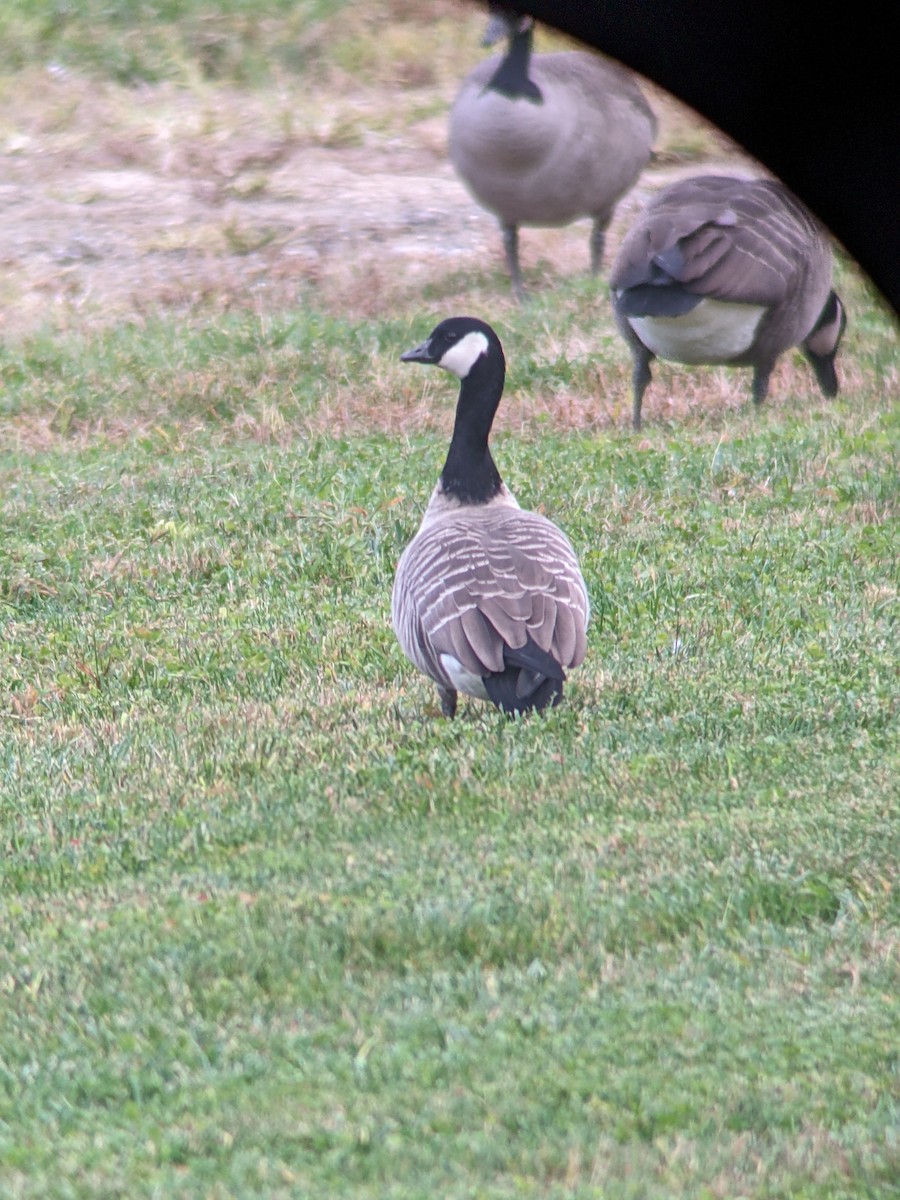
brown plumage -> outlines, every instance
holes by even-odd
[[[441,323],[423,344],[403,356],[404,360],[436,364],[458,375],[461,381],[454,432],[444,469],[433,493],[420,528],[399,561],[392,594],[392,622],[401,647],[416,667],[436,683],[445,715],[455,714],[458,691],[489,701],[507,713],[541,709],[560,702],[567,669],[580,665],[585,655],[589,600],[574,550],[566,535],[543,515],[522,510],[499,476],[488,447],[488,436],[503,387],[505,368],[501,344],[491,327],[474,318],[452,318]]]
[[[516,297],[524,298],[518,255],[518,226],[561,226],[583,217],[592,217],[591,262],[593,272],[600,270],[606,231],[618,200],[632,187],[649,159],[657,121],[633,77],[618,64],[589,52],[569,51],[532,55],[533,20],[492,4],[492,20],[485,41],[509,38],[508,52],[481,63],[465,78],[450,112],[449,155],[457,173],[480,204],[498,217],[503,234],[508,267]]]
[[[654,356],[690,364],[723,364],[753,367],[753,401],[759,405],[767,394],[770,374],[780,354],[798,345],[812,365],[823,394],[833,397],[839,388],[833,361],[847,320],[840,299],[832,289],[832,250],[825,231],[796,197],[777,181],[706,175],[682,180],[664,189],[649,202],[624,239],[610,273],[610,288],[617,323],[633,354],[633,425],[640,428],[642,396],[651,378],[650,363]]]

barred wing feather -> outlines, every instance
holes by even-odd
[[[445,687],[449,684],[439,660],[442,653],[454,656],[466,670],[482,677],[504,671],[504,647],[519,650],[531,639],[563,668],[578,666],[585,656],[589,602],[574,550],[561,530],[538,514],[515,510],[495,515],[495,520],[447,519],[426,526],[408,546],[398,566],[392,601],[394,627],[405,653],[420,669]]]
[[[713,297],[725,301],[774,306],[783,303],[803,279],[803,264],[812,247],[825,254],[827,245],[820,227],[781,185],[765,180],[740,180],[704,176],[672,185],[648,205],[643,217],[627,235],[609,281],[614,289],[624,289],[652,281],[657,266],[696,295]]]

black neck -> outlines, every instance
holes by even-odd
[[[502,481],[489,449],[488,441],[495,414],[502,394],[505,376],[505,366],[501,353],[484,354],[461,382],[453,433],[446,461],[441,474],[441,489],[465,504],[481,504],[487,502],[500,492]]]
[[[532,50],[533,26],[527,27],[510,38],[507,52],[488,84],[486,90],[493,90],[511,99],[524,98],[536,103],[541,103],[543,98],[540,88],[528,77]]]

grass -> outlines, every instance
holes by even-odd
[[[7,72],[29,67],[35,62],[50,62],[58,69],[80,69],[129,86],[175,79],[259,83],[275,68],[304,69],[315,63],[316,47],[305,31],[322,27],[322,17],[333,15],[340,2],[329,0],[267,0],[264,6],[244,0],[228,0],[199,4],[194,0],[69,0],[64,4],[53,0],[8,0],[0,17],[1,69]]]
[[[262,314],[248,295],[222,313],[203,304],[47,324],[0,346],[0,1190],[3,1200],[178,1196],[662,1200],[885,1200],[900,1194],[898,906],[898,429],[896,326],[850,263],[838,261],[838,286],[851,314],[837,402],[822,401],[800,356],[785,357],[763,410],[752,412],[746,373],[657,367],[639,438],[628,431],[628,359],[598,288],[528,253],[529,307],[513,306],[500,267],[303,283],[293,306]],[[440,719],[433,690],[401,656],[388,622],[391,578],[442,463],[455,395],[451,380],[397,361],[440,317],[462,309],[488,314],[502,333],[511,368],[494,444],[501,471],[520,499],[559,520],[579,550],[593,603],[589,653],[559,708],[540,720],[510,721],[467,701],[454,723]],[[121,8],[153,51],[152,23],[188,35],[200,8]],[[115,10],[69,6],[68,31],[93,29],[109,81]],[[235,5],[228,29],[252,18],[271,31],[300,12],[273,3],[256,14]],[[399,0],[392,49],[370,67],[377,77],[412,43]],[[347,18],[341,68],[350,71],[369,12]],[[8,6],[20,32],[50,9]]]
[[[896,1193],[897,651],[897,408],[799,400],[651,423],[640,441],[621,428],[567,429],[540,413],[497,433],[497,457],[522,501],[543,506],[568,529],[581,553],[595,606],[589,657],[562,708],[543,720],[510,723],[472,703],[450,724],[397,650],[386,616],[393,568],[439,467],[453,388],[437,380],[428,417],[409,407],[427,379],[395,361],[420,332],[409,318],[355,323],[299,312],[265,328],[245,317],[223,327],[139,327],[24,343],[3,357],[8,422],[3,470],[2,879],[0,1150],[4,1195],[688,1196],[889,1196]],[[556,301],[539,353],[511,370],[511,396],[574,387],[553,346],[577,327]],[[411,428],[399,441],[386,414],[324,432],[316,413],[340,412],[338,359],[351,380],[369,380],[371,408],[398,406]],[[533,316],[512,314],[508,342],[525,342]]]

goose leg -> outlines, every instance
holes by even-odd
[[[457,706],[457,692],[452,689],[446,689],[438,686],[442,715],[451,719],[455,717]]]
[[[769,382],[773,364],[757,365],[754,369],[752,388],[752,399],[755,406],[759,407],[763,402],[768,394]]]
[[[641,344],[640,349],[633,348],[633,372],[632,377],[633,393],[632,426],[635,431],[639,431],[641,427],[641,415],[643,395],[652,378],[650,367],[651,356]]]
[[[605,247],[605,238],[608,222],[596,218],[593,223],[590,242],[591,273],[595,275],[600,273]]]
[[[514,225],[502,224],[501,228],[503,236],[504,247],[508,269],[511,278],[512,288],[517,300],[522,304],[526,298],[520,272],[518,248],[518,228]]]
[[[835,366],[835,355],[817,355],[806,347],[800,347],[813,369],[819,386],[825,398],[833,398],[838,394],[839,386]]]

